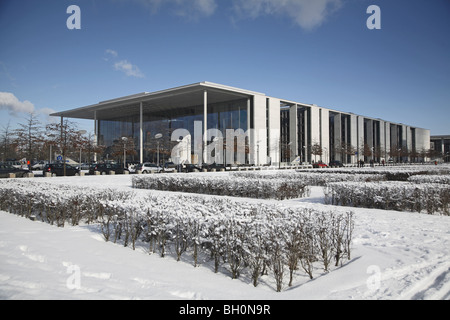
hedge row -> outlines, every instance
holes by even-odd
[[[419,184],[404,182],[380,182],[369,183],[347,182],[345,183],[329,183],[325,189],[325,202],[329,204],[347,206],[372,208],[392,210],[420,212],[424,211],[429,214],[436,214],[449,215],[450,195],[450,185],[434,183],[427,183]]]
[[[346,173],[336,173],[332,171],[326,173],[326,174],[318,172],[325,172],[321,170],[315,172],[308,171],[302,172],[290,171],[292,172],[272,172],[268,173],[262,172],[236,172],[229,174],[236,178],[252,179],[273,180],[280,179],[286,181],[297,181],[309,186],[324,186],[328,183],[332,182],[355,181],[367,182],[374,181],[382,181],[386,180],[385,175],[375,174],[358,174],[347,171]]]
[[[446,184],[450,185],[450,175],[422,175],[418,176],[412,176],[408,178],[408,182],[409,181],[413,183],[435,183]]]
[[[169,254],[176,256],[178,260],[184,255],[189,254],[195,267],[201,259],[206,259],[208,263],[213,263],[215,272],[229,272],[233,278],[238,278],[244,271],[252,280],[253,285],[257,285],[262,274],[273,277],[278,292],[285,287],[288,271],[290,286],[298,269],[302,269],[311,279],[315,269],[322,267],[326,271],[330,271],[332,263],[340,266],[345,259],[350,259],[351,243],[354,222],[352,212],[321,211],[302,207],[284,208],[279,205],[249,203],[218,197],[205,197],[190,195],[179,196],[175,195],[155,196],[132,192],[120,192],[116,190],[83,188],[33,182],[8,181],[0,186],[0,209],[23,216],[40,220],[63,227],[66,222],[76,225],[82,222],[89,223],[99,223],[103,235],[106,241],[111,241],[135,248],[137,244],[145,245],[150,253],[157,253],[163,257]]]
[[[196,176],[174,175],[154,175],[150,176],[132,176],[132,188],[145,189],[149,189],[165,191],[173,191],[191,193],[217,195],[239,197],[244,197],[262,199],[275,199],[280,200],[303,197],[309,194],[310,190],[306,182],[299,180],[273,179],[246,178],[237,176]]]

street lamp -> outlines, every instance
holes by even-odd
[[[126,168],[126,145],[128,141],[128,138],[127,137],[123,137],[121,138],[124,144],[124,152],[123,167]]]
[[[161,165],[160,164],[159,162],[160,162],[159,158],[160,152],[160,143],[159,139],[160,139],[164,136],[160,133],[159,133],[155,135],[155,139],[157,140],[157,166]]]

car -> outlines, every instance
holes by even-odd
[[[8,165],[9,165],[18,169],[28,170],[28,167],[26,163],[22,161],[12,160],[8,160],[4,163]]]
[[[49,173],[54,174],[57,176],[64,176],[64,164],[62,163],[53,163],[51,164],[47,164],[44,166],[43,173]],[[65,175],[68,176],[74,176],[78,174],[79,174],[80,170],[79,169],[68,164],[65,165],[66,171]]]
[[[29,171],[27,170],[22,169],[14,167],[11,165],[4,163],[0,163],[0,178],[9,178],[9,174],[12,173],[13,173],[17,176],[15,177],[25,177]]]
[[[324,163],[322,161],[318,161],[320,162],[313,163],[313,168],[328,168],[328,166]]]
[[[329,165],[331,167],[343,167],[343,166],[342,162],[337,160],[334,160],[330,162]]]
[[[89,174],[91,175],[95,174],[96,171],[101,173],[103,175],[109,174],[112,170],[116,174],[124,174],[125,172],[129,172],[128,169],[123,168],[123,166],[119,164],[111,163],[98,163],[90,166],[89,170]]]
[[[43,170],[45,166],[48,162],[43,161],[40,161],[35,163],[31,166],[32,171],[33,170]]]
[[[197,166],[193,164],[185,164],[183,168],[183,172],[187,173],[190,172],[198,172],[202,170]]]
[[[155,164],[151,163],[142,163],[144,164],[139,164],[134,168],[138,171],[140,171],[144,174],[153,173],[160,173],[163,169]]]
[[[176,172],[177,170],[177,165],[172,162],[166,162],[164,165],[163,171],[166,172]]]
[[[219,164],[215,163],[209,164],[204,163],[203,165],[202,163],[202,169],[207,169],[209,171],[213,169],[217,170],[215,171],[220,171],[222,169],[226,169],[224,165],[223,164]]]

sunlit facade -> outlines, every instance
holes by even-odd
[[[178,162],[201,163],[219,162],[229,165],[242,164],[277,165],[294,161],[298,163],[337,160],[345,163],[355,163],[361,160],[381,162],[390,160],[403,161],[419,160],[419,152],[430,149],[430,130],[320,107],[272,97],[261,93],[208,82],[202,82],[171,89],[149,93],[148,92],[101,102],[97,104],[54,114],[53,116],[94,120],[94,130],[98,145],[103,147],[103,151],[97,155],[97,160],[122,158],[125,150],[128,162],[161,162],[170,160]]]

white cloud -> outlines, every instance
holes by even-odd
[[[148,8],[154,13],[158,11],[163,5],[170,7],[170,10],[177,15],[185,17],[189,19],[197,19],[204,16],[208,17],[214,14],[216,10],[217,6],[216,0],[134,0],[144,6]]]
[[[118,56],[118,52],[114,50],[110,49],[107,49],[105,52],[109,55],[113,56],[111,57],[116,57]]]
[[[124,72],[127,76],[129,76],[138,78],[142,78],[145,76],[144,75],[137,66],[132,64],[126,60],[122,60],[120,61],[115,63],[114,66],[115,70]]]
[[[13,93],[5,92],[0,92],[0,110],[6,110],[12,115],[17,115],[17,113],[31,113],[35,111],[35,108],[33,104],[29,101],[20,101]]]
[[[342,0],[279,0],[275,1],[271,0],[234,0],[233,9],[239,18],[249,17],[254,19],[260,16],[267,15],[285,16],[289,17],[292,21],[303,29],[310,30],[321,25],[329,15],[341,7],[342,3]]]
[[[214,14],[217,7],[215,0],[175,0],[180,7],[179,11],[180,15],[184,16],[188,16],[192,18],[196,18],[199,16],[210,16]]]
[[[44,116],[48,116],[53,113],[57,113],[55,112],[57,111],[51,108],[43,108],[38,110],[38,113],[44,115]]]
[[[144,78],[145,76],[136,65],[134,65],[128,61],[123,59],[119,61],[119,55],[117,51],[112,49],[107,49],[106,48],[105,53],[107,57],[104,57],[103,60],[107,62],[111,60],[115,61],[113,65],[114,69],[118,71],[124,72],[127,76],[139,78]]]

